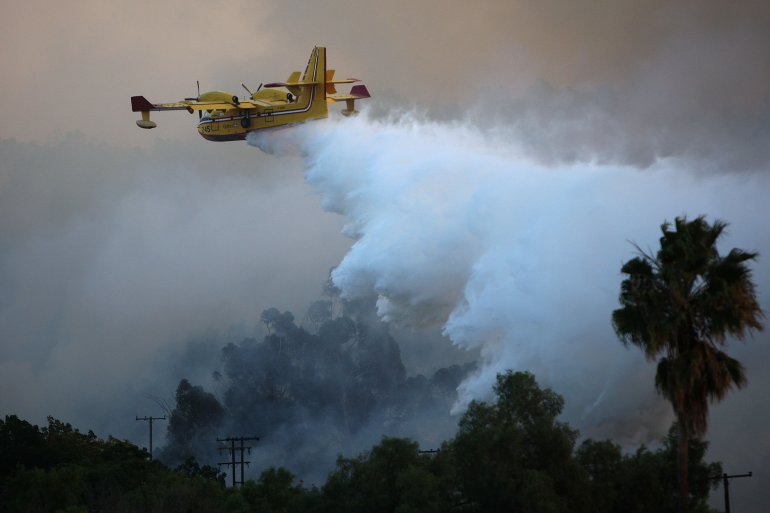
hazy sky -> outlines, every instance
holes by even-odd
[[[153,413],[133,410],[154,406],[142,393],[166,394],[179,375],[156,376],[193,340],[228,331],[251,332],[261,309],[272,305],[298,312],[317,296],[329,268],[343,261],[353,241],[340,232],[355,219],[338,204],[336,214],[322,211],[330,191],[304,182],[302,158],[275,158],[243,143],[208,143],[196,134],[195,117],[182,112],[152,114],[159,127],[151,131],[137,129],[128,98],[141,93],[152,101],[174,101],[194,94],[197,79],[203,89],[224,89],[242,95],[241,81],[252,88],[302,69],[314,44],[328,47],[329,67],[364,80],[374,97],[369,103],[379,119],[402,109],[439,122],[434,133],[462,139],[458,124],[487,140],[513,146],[540,169],[595,165],[647,177],[662,165],[694,179],[660,181],[664,198],[687,199],[690,186],[696,211],[653,212],[645,222],[649,229],[624,235],[652,246],[661,217],[718,212],[734,216],[730,242],[762,253],[755,272],[763,304],[768,305],[770,244],[763,199],[770,167],[770,6],[767,2],[666,1],[387,1],[86,1],[0,0],[0,91],[0,414],[16,412],[40,423],[48,413],[124,436],[138,437],[144,426],[125,427],[119,417]],[[750,483],[736,483],[734,504],[749,512],[769,505],[770,441],[764,428],[770,416],[763,389],[770,385],[768,336],[763,334],[736,349],[749,363],[749,390],[730,396],[715,412],[710,433],[714,453],[730,472],[755,471]],[[440,195],[458,192],[438,184],[429,195],[437,210],[460,217]],[[578,181],[568,190],[580,195],[594,184],[622,188],[626,183]],[[366,270],[373,256],[357,249],[346,261]],[[593,190],[583,196],[608,216],[616,215]],[[596,268],[616,279],[627,249],[610,268]],[[124,406],[105,415],[114,400]],[[435,144],[421,154],[444,151]],[[627,409],[657,408],[655,402]],[[612,229],[623,225],[619,213]],[[345,141],[356,145],[356,132]]]
[[[449,116],[462,117],[475,105],[486,124],[502,111],[507,125],[517,126],[533,145],[559,143],[549,154],[568,158],[576,151],[644,163],[656,155],[717,155],[736,166],[754,168],[768,161],[768,89],[770,78],[770,7],[764,2],[682,1],[480,1],[471,6],[460,0],[371,2],[173,1],[77,1],[65,4],[40,0],[19,3],[3,0],[0,60],[5,67],[0,82],[4,96],[0,136],[25,141],[53,141],[74,129],[101,141],[121,145],[145,144],[154,137],[193,139],[192,116],[176,113],[158,117],[161,128],[150,135],[125,122],[127,98],[138,93],[158,102],[194,95],[196,79],[207,89],[225,89],[241,94],[241,81],[252,87],[264,82],[284,79],[292,70],[303,68],[312,45],[327,45],[330,66],[364,79],[382,97],[438,110]]]

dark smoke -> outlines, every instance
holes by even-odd
[[[456,418],[450,415],[451,406],[457,400],[456,388],[475,365],[454,365],[437,370],[428,377],[421,374],[409,376],[401,357],[400,349],[387,324],[378,319],[373,299],[343,300],[334,286],[328,285],[325,296],[311,305],[304,319],[308,329],[297,323],[292,313],[271,308],[262,312],[261,321],[267,334],[260,339],[249,337],[222,347],[221,370],[215,371],[215,378],[224,389],[220,401],[200,386],[192,386],[186,379],[180,382],[167,433],[168,444],[160,457],[171,465],[178,465],[191,456],[210,465],[218,458],[215,438],[228,435],[261,437],[250,456],[252,477],[268,466],[284,466],[308,482],[322,482],[339,454],[351,455],[368,449],[383,436],[408,436],[430,447],[436,447],[454,433]]]

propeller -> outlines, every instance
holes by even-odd
[[[198,80],[196,80],[197,96],[196,101],[200,101],[200,84]],[[198,111],[199,115],[199,120],[203,119],[202,118],[202,111],[200,110]]]
[[[253,94],[246,85],[242,83],[242,86],[247,92],[252,98],[253,96]]]
[[[200,84],[198,80],[196,80],[197,94],[198,95],[194,98],[185,98],[185,100],[189,100],[200,101]],[[202,111],[198,110],[199,118],[200,119],[202,119]]]

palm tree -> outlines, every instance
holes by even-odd
[[[756,259],[757,255],[734,248],[725,256],[719,256],[716,244],[727,225],[719,220],[710,225],[701,217],[688,222],[686,217],[676,218],[673,231],[669,222],[661,225],[660,249],[655,257],[637,247],[640,255],[622,265],[622,273],[628,276],[622,282],[619,300],[623,307],[612,312],[612,321],[616,333],[626,347],[630,344],[640,347],[649,361],[658,360],[655,382],[658,392],[671,403],[680,427],[678,467],[679,483],[679,511],[684,513],[688,511],[689,493],[687,478],[689,436],[702,437],[707,428],[709,402],[721,401],[732,388],[743,388],[746,383],[745,370],[741,363],[722,351],[729,337],[743,339],[747,333],[762,329],[762,311],[757,301],[748,262]]]

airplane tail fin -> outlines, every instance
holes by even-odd
[[[322,47],[314,47],[307,65],[301,79],[299,79],[299,72],[292,73],[287,82],[264,83],[264,87],[285,87],[297,98],[298,106],[307,107],[302,111],[308,113],[308,117],[313,119],[326,117],[328,113],[326,102],[326,49]]]
[[[355,97],[355,99],[362,99],[371,97],[369,92],[366,86],[362,84],[353,86],[351,90],[350,95]]]
[[[326,64],[325,59],[326,55],[326,51],[325,47],[314,47],[311,53],[311,55],[305,70],[302,76],[302,82],[308,82],[325,81],[326,75]]]
[[[314,47],[304,74],[302,78],[302,82],[313,82],[311,94],[312,102],[311,109],[315,114],[325,116],[328,112],[326,101],[326,82],[327,78],[326,61],[326,47]]]
[[[131,99],[132,112],[141,112],[153,110],[155,106],[151,103],[143,96],[132,96]]]

